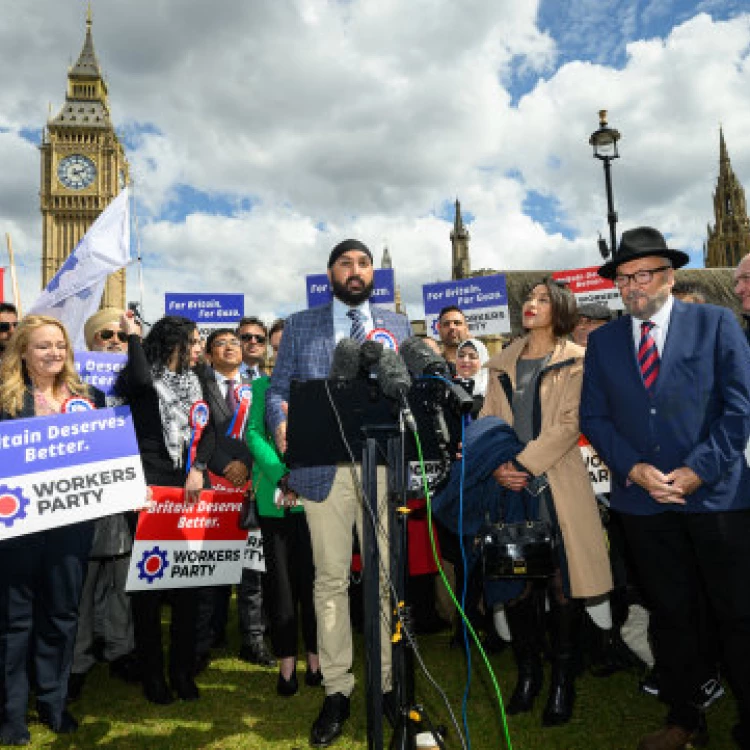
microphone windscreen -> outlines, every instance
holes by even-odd
[[[359,372],[360,356],[360,345],[354,340],[350,338],[343,338],[336,346],[333,355],[329,376],[331,379],[348,380],[353,380],[357,378]]]
[[[360,364],[363,371],[367,373],[379,362],[383,352],[383,343],[372,340],[368,340],[361,344],[360,349]]]
[[[396,352],[390,349],[385,349],[382,354],[379,365],[378,376],[378,383],[383,394],[387,397],[393,399],[399,399],[402,395],[406,395],[411,386],[411,377],[404,361]]]
[[[449,369],[445,360],[437,354],[418,336],[411,336],[400,345],[400,353],[409,371],[413,376],[418,377],[426,373],[435,374],[446,374],[450,377]]]

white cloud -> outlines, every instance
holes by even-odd
[[[701,14],[674,28],[666,38],[648,38],[643,18],[664,18],[669,6],[651,2],[636,16],[618,16],[597,2],[597,18],[619,18],[619,29],[608,22],[597,28],[581,0],[568,25],[539,30],[536,3],[432,0],[360,0],[344,3],[304,0],[286,3],[206,2],[199,0],[119,3],[103,0],[95,7],[94,40],[109,86],[114,121],[129,130],[149,124],[130,157],[140,203],[148,317],[159,313],[165,291],[245,291],[249,310],[271,316],[305,305],[303,275],[324,270],[329,249],[344,236],[360,236],[378,257],[387,239],[410,314],[421,316],[421,283],[447,278],[450,264],[449,223],[434,215],[455,195],[476,219],[470,226],[474,267],[521,268],[596,264],[596,233],[607,229],[602,170],[586,143],[600,108],[610,109],[611,123],[622,131],[621,159],[612,166],[620,228],[649,222],[673,234],[675,242],[698,249],[712,216],[711,197],[717,170],[719,123],[723,123],[733,163],[740,178],[750,182],[749,81],[750,14],[722,23]],[[0,29],[0,64],[17,72],[0,91],[0,139],[0,154],[15,172],[0,174],[1,214],[24,248],[24,295],[29,302],[41,275],[32,260],[42,241],[38,210],[38,152],[15,133],[19,128],[42,127],[49,100],[62,104],[66,64],[76,57],[84,36],[81,6],[53,0],[11,1]],[[186,184],[200,192],[254,199],[253,208],[227,217],[194,212],[181,222],[157,217]],[[574,240],[523,213],[529,189],[555,202]],[[554,62],[585,32],[598,61],[574,60],[554,69]],[[518,73],[544,75],[514,107],[510,90]],[[614,67],[612,60],[625,47],[627,56]],[[624,45],[636,32],[642,40]]]

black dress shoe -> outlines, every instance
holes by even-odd
[[[197,655],[195,663],[194,671],[194,675],[198,675],[204,672],[210,665],[212,658],[210,652],[207,652]]]
[[[109,666],[110,676],[128,683],[137,683],[141,681],[141,667],[140,662],[135,653],[130,653],[117,658],[112,661]]]
[[[311,729],[310,744],[314,747],[327,747],[342,733],[344,722],[349,718],[350,710],[350,699],[341,693],[336,693],[331,695],[327,695],[321,710]]]
[[[57,734],[69,734],[75,732],[78,728],[78,722],[67,710],[63,710],[59,716],[54,715],[47,705],[43,704],[36,704],[40,722],[46,725],[52,731]]]
[[[167,705],[173,702],[174,698],[162,674],[148,675],[144,677],[142,682],[144,695],[149,702],[159,705]]]
[[[67,694],[66,699],[66,703],[76,702],[80,698],[86,678],[86,673],[71,673],[69,677]]]
[[[187,673],[180,673],[172,676],[170,680],[172,689],[181,700],[186,701],[194,701],[198,700],[200,696],[200,692],[191,675]]]
[[[0,726],[0,745],[7,746],[25,746],[30,744],[31,738],[27,727],[23,724],[17,725],[6,723]]]
[[[276,660],[267,649],[263,640],[258,640],[242,646],[239,653],[239,658],[246,662],[266,667],[272,667],[276,665]]]
[[[309,687],[320,687],[323,683],[323,677],[320,669],[313,671],[308,667],[305,674],[305,684]]]
[[[298,692],[299,688],[296,670],[294,670],[289,679],[286,679],[279,673],[277,684],[277,694],[284,697],[290,697],[294,695]]]

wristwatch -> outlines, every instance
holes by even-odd
[[[206,470],[208,465],[204,462],[198,461],[194,461],[192,465],[192,468],[194,468],[201,472],[207,471]]]

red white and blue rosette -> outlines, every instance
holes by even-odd
[[[67,399],[61,404],[61,413],[70,413],[87,411],[95,409],[95,404],[90,399],[79,396],[75,396]]]
[[[369,340],[381,343],[384,347],[397,352],[398,350],[398,343],[396,337],[388,329],[382,328],[373,328],[367,335],[366,339]]]
[[[194,460],[201,437],[209,419],[209,406],[204,400],[198,400],[191,406],[189,414],[189,425],[191,429],[190,441],[188,451],[188,458],[186,470],[189,471]]]
[[[229,438],[242,439],[244,436],[252,402],[252,387],[248,384],[240,384],[235,387],[235,399],[237,403],[237,408],[226,433]]]

